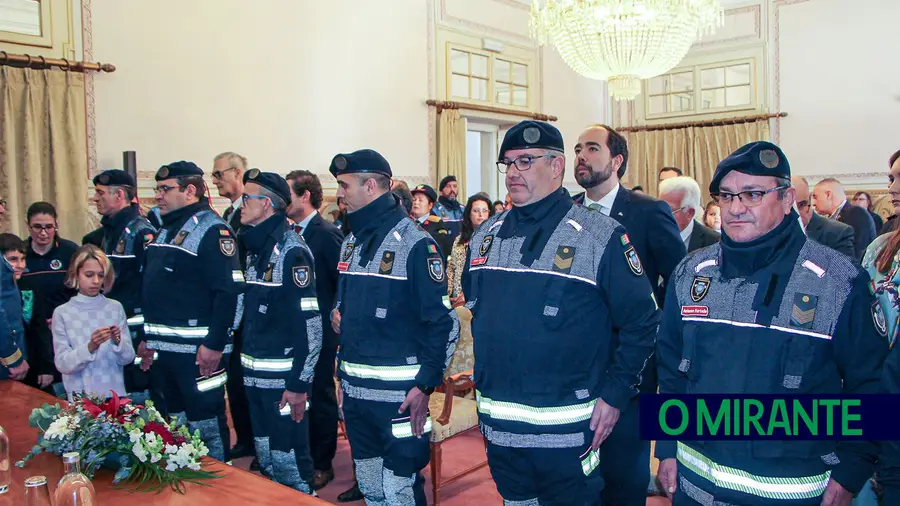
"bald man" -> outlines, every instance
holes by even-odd
[[[796,205],[801,218],[806,229],[807,236],[812,240],[831,248],[852,258],[854,255],[853,228],[841,222],[824,218],[815,212],[810,202],[810,194],[808,182],[803,177],[793,176],[790,184],[796,189]]]
[[[854,253],[853,257],[857,263],[861,262],[865,250],[875,237],[875,224],[867,209],[851,204],[847,200],[843,185],[837,179],[827,178],[820,181],[815,187],[813,194],[815,209],[818,214],[833,219],[851,226],[854,231]]]

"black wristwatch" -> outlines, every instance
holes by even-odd
[[[435,388],[433,387],[428,387],[424,385],[418,384],[420,385],[416,385],[416,389],[417,388],[426,395],[430,395],[434,392]]]

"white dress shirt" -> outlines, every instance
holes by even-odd
[[[310,214],[299,223],[295,223],[295,227],[299,227],[299,233],[302,234],[312,219],[317,213],[317,210],[313,210]]]
[[[589,208],[592,204],[596,204],[600,206],[600,212],[607,216],[611,216],[611,211],[618,192],[620,188],[620,184],[617,183],[615,187],[598,201],[591,200],[585,192],[583,205]]]
[[[687,248],[688,246],[691,235],[694,229],[695,222],[696,221],[692,219],[689,223],[685,228],[685,229],[680,232],[681,238]]]

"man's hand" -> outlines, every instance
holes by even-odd
[[[669,458],[661,461],[657,471],[657,477],[662,485],[665,493],[670,500],[673,500],[673,497],[677,488],[677,462],[675,458]]]
[[[424,433],[424,428],[428,413],[428,406],[429,396],[425,395],[419,388],[413,387],[408,393],[398,412],[402,414],[409,408],[410,419],[413,435],[420,439]]]
[[[334,309],[331,313],[331,322],[332,328],[336,334],[340,335],[341,331],[340,327],[341,323],[341,315],[338,309]]]
[[[88,344],[88,348],[91,353],[95,353],[100,346],[107,341],[112,338],[112,334],[108,326],[94,330],[92,334],[90,340]]]
[[[29,364],[24,359],[18,366],[9,368],[10,378],[17,381],[22,381],[25,377],[29,369]]]
[[[853,499],[853,495],[848,491],[839,483],[833,479],[830,479],[822,498],[821,506],[849,506]]]
[[[141,357],[140,369],[144,372],[147,372],[153,364],[154,356],[154,351],[146,346],[146,342],[143,341],[139,343],[137,351],[137,355]]]
[[[299,423],[303,420],[305,412],[307,399],[307,393],[296,393],[285,390],[279,405],[281,409],[287,404],[289,404],[291,408],[291,418],[295,423]]]
[[[204,345],[200,345],[197,354],[197,358],[195,364],[199,366],[199,371],[202,377],[209,376],[218,370],[222,355],[222,352],[211,350]]]
[[[594,432],[594,436],[592,446],[593,450],[598,450],[600,446],[611,433],[620,416],[620,411],[604,402],[603,400],[598,398],[593,411],[590,422],[590,427]]]
[[[53,381],[53,375],[42,374],[37,376],[37,380],[38,386],[43,389],[51,385]]]

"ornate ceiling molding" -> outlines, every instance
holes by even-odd
[[[761,19],[762,15],[761,8],[761,4],[757,4],[731,9],[724,10],[724,16],[732,16],[746,13],[750,13],[754,14],[754,33],[752,34],[738,36],[720,40],[701,41],[693,45],[691,49],[704,49],[719,46],[725,44],[730,44],[746,42],[755,42],[761,40],[762,36],[761,29]]]

